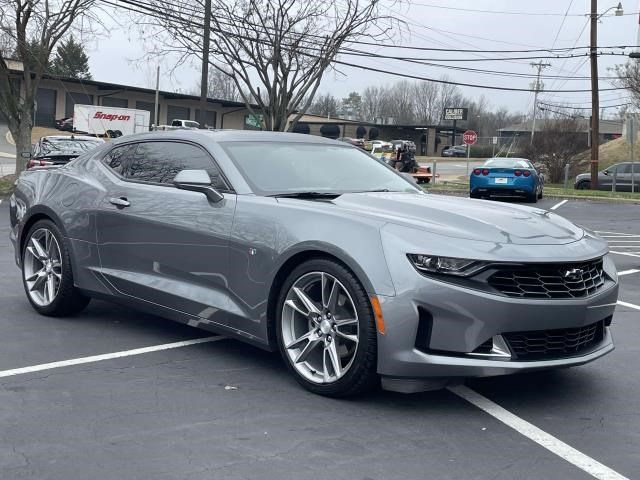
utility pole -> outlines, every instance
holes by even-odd
[[[597,10],[597,0],[591,0],[591,5],[590,22],[591,26],[590,45],[591,69],[592,107],[592,111],[591,118],[592,120],[591,157],[590,171],[591,175],[591,190],[598,190],[599,150],[599,94],[598,71],[597,42],[598,15]]]
[[[157,66],[156,79],[155,104],[154,111],[154,125],[155,125],[154,129],[158,131],[159,119],[159,85],[160,71],[160,67],[159,65]]]
[[[551,64],[541,62],[535,63],[531,63],[531,67],[537,68],[537,76],[536,81],[534,87],[535,94],[534,98],[533,113],[533,117],[530,142],[532,144],[534,139],[536,123],[538,100],[538,95],[541,90],[541,84],[540,80],[541,72],[543,68],[551,67]]]
[[[204,25],[204,29],[202,55],[201,80],[200,105],[200,116],[199,121],[201,129],[204,129],[207,119],[208,78],[209,64],[211,20],[211,0],[205,0]]]

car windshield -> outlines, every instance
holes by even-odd
[[[184,124],[187,127],[195,128],[199,128],[199,123],[192,121],[185,121]]]
[[[225,142],[221,145],[237,166],[256,194],[271,195],[297,192],[342,193],[372,191],[392,191],[415,192],[419,190],[387,166],[360,150],[349,146],[284,142]]]
[[[485,167],[502,168],[525,168],[529,169],[533,168],[531,164],[527,160],[519,159],[513,159],[503,158],[501,159],[490,159],[486,161],[484,165]]]
[[[41,141],[41,148],[40,155],[79,155],[85,152],[93,149],[103,144],[104,143],[98,140],[65,139],[46,139],[46,138]]]

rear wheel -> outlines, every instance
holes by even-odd
[[[57,226],[51,220],[42,220],[35,223],[30,229],[25,240],[22,255],[22,261],[23,283],[27,297],[34,309],[40,314],[50,316],[63,316],[72,315],[81,311],[86,307],[90,299],[82,294],[74,285],[69,250],[65,240]]]
[[[527,202],[536,204],[538,200],[538,194],[539,193],[535,192],[527,196]]]
[[[354,275],[339,263],[326,259],[314,259],[301,264],[289,275],[282,288],[278,302],[277,333],[279,348],[287,366],[299,383],[307,389],[318,394],[335,397],[344,397],[359,394],[371,389],[377,385],[377,334],[370,300],[363,287]]]

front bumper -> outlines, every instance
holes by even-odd
[[[402,288],[395,297],[380,297],[386,328],[385,335],[378,334],[378,373],[388,380],[443,379],[493,376],[574,366],[587,363],[608,353],[614,348],[608,324],[614,312],[618,294],[618,283],[614,272],[596,293],[586,298],[545,300],[514,298],[473,289],[425,277],[414,271],[411,288]],[[471,355],[494,336],[517,332],[545,331],[586,327],[600,322],[606,322],[602,337],[596,343],[574,354],[531,360],[518,360],[512,350],[512,358],[490,358]]]

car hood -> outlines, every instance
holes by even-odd
[[[532,245],[561,245],[578,241],[584,236],[584,231],[558,215],[541,209],[504,203],[447,196],[397,193],[364,193],[362,194],[344,194],[332,201],[335,206],[362,216],[374,217],[385,222],[411,227],[435,234],[461,239],[507,244]]]

